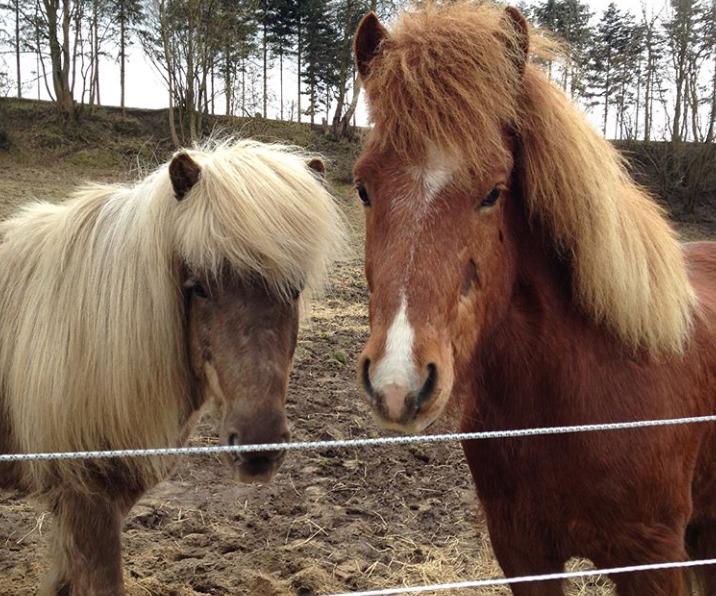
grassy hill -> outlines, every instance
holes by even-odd
[[[0,99],[0,161],[9,160],[18,165],[37,167],[65,164],[93,179],[100,172],[140,171],[153,167],[167,158],[175,148],[171,144],[166,110],[128,109],[124,113],[118,108],[85,109],[78,123],[67,125],[50,103],[30,100]],[[716,145],[683,144],[676,153],[669,143],[617,142],[617,146],[627,158],[635,178],[663,202],[676,220],[716,223]],[[345,184],[351,183],[351,168],[360,148],[360,138],[336,142],[319,127],[270,119],[209,116],[204,121],[203,134],[208,135],[252,137],[265,141],[295,144],[322,155],[328,160],[328,174],[336,183]]]
[[[166,159],[175,149],[171,142],[166,110],[128,109],[124,113],[118,108],[102,107],[91,112],[86,109],[77,123],[67,125],[50,103],[31,100],[0,99],[0,157],[32,165],[61,161],[70,165],[90,170],[130,169],[152,167]],[[205,120],[203,134],[208,135],[251,137],[267,142],[289,143],[323,155],[329,162],[329,175],[338,182],[349,182],[351,178],[351,167],[360,146],[359,139],[336,141],[325,134],[322,128],[302,124],[259,118],[240,118],[221,116],[207,116]]]

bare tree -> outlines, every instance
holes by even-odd
[[[151,0],[146,6],[146,14],[144,26],[139,36],[147,54],[164,80],[169,96],[170,107],[169,114],[173,142],[178,145],[187,131],[190,143],[197,141],[201,135],[203,115],[208,105],[208,77],[215,64],[222,45],[222,20],[217,0]],[[175,120],[176,110],[180,125],[177,131]]]
[[[690,55],[693,49],[698,9],[697,0],[671,0],[672,15],[665,25],[665,29],[671,54],[674,79],[674,111],[671,125],[672,143],[678,143],[685,137],[685,106],[688,105],[686,100]]]
[[[46,32],[50,53],[51,71],[55,102],[61,111],[67,118],[72,119],[76,117],[75,107],[70,80],[70,72],[72,60],[70,31],[73,20],[73,12],[76,7],[73,0],[41,0],[39,16],[46,26]]]
[[[714,142],[716,133],[716,39],[716,0],[711,0],[711,5],[706,12],[704,34],[703,42],[711,56],[713,70],[711,84],[710,111],[708,121],[707,132],[704,140],[707,144]]]

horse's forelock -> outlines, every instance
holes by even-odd
[[[225,143],[210,150],[198,150],[191,154],[201,166],[202,172],[192,199],[178,206],[177,249],[181,257],[192,267],[209,276],[218,276],[222,268],[228,267],[239,274],[250,273],[261,275],[277,293],[289,293],[300,287],[313,293],[321,289],[332,261],[345,250],[345,227],[337,203],[322,180],[310,166],[311,160],[300,151],[248,141]]]

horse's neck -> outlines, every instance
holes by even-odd
[[[515,240],[514,252],[517,263],[509,304],[503,316],[481,341],[473,362],[476,375],[468,375],[459,391],[471,395],[470,402],[475,399],[482,420],[494,405],[493,420],[484,420],[487,425],[555,423],[559,416],[548,409],[564,407],[563,401],[576,394],[591,372],[598,366],[616,367],[630,355],[617,339],[586,316],[572,300],[570,269],[550,245],[549,241],[535,221],[530,226],[524,218],[516,223],[511,235]],[[508,418],[503,424],[498,418]]]

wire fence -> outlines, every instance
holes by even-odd
[[[493,431],[335,440],[239,445],[198,446],[166,448],[26,453],[0,454],[0,462],[27,462],[42,461],[196,455],[282,450],[300,451],[414,444],[429,444],[462,441],[535,437],[576,433],[618,431],[716,422],[716,415],[692,417],[563,426]],[[542,582],[639,572],[693,568],[716,564],[716,558],[703,560],[657,563],[614,568],[577,571],[506,578],[485,579],[460,582],[337,593],[330,596],[384,596],[503,586],[532,582]]]
[[[669,426],[697,424],[716,422],[716,415],[693,417],[577,425],[492,431],[352,439],[236,445],[194,446],[187,447],[57,452],[0,454],[0,462],[26,462],[52,460],[98,459],[218,454],[225,453],[241,453],[282,450],[296,451],[317,450],[336,448],[358,448],[380,446],[439,443],[477,440],[519,438],[589,432],[619,431]]]
[[[706,559],[700,560],[639,565],[613,568],[587,570],[506,578],[500,578],[438,584],[433,584],[411,587],[399,587],[353,592],[335,593],[328,596],[385,596],[477,588],[505,586],[524,583],[554,581],[640,572],[702,567],[716,564],[716,559]]]

